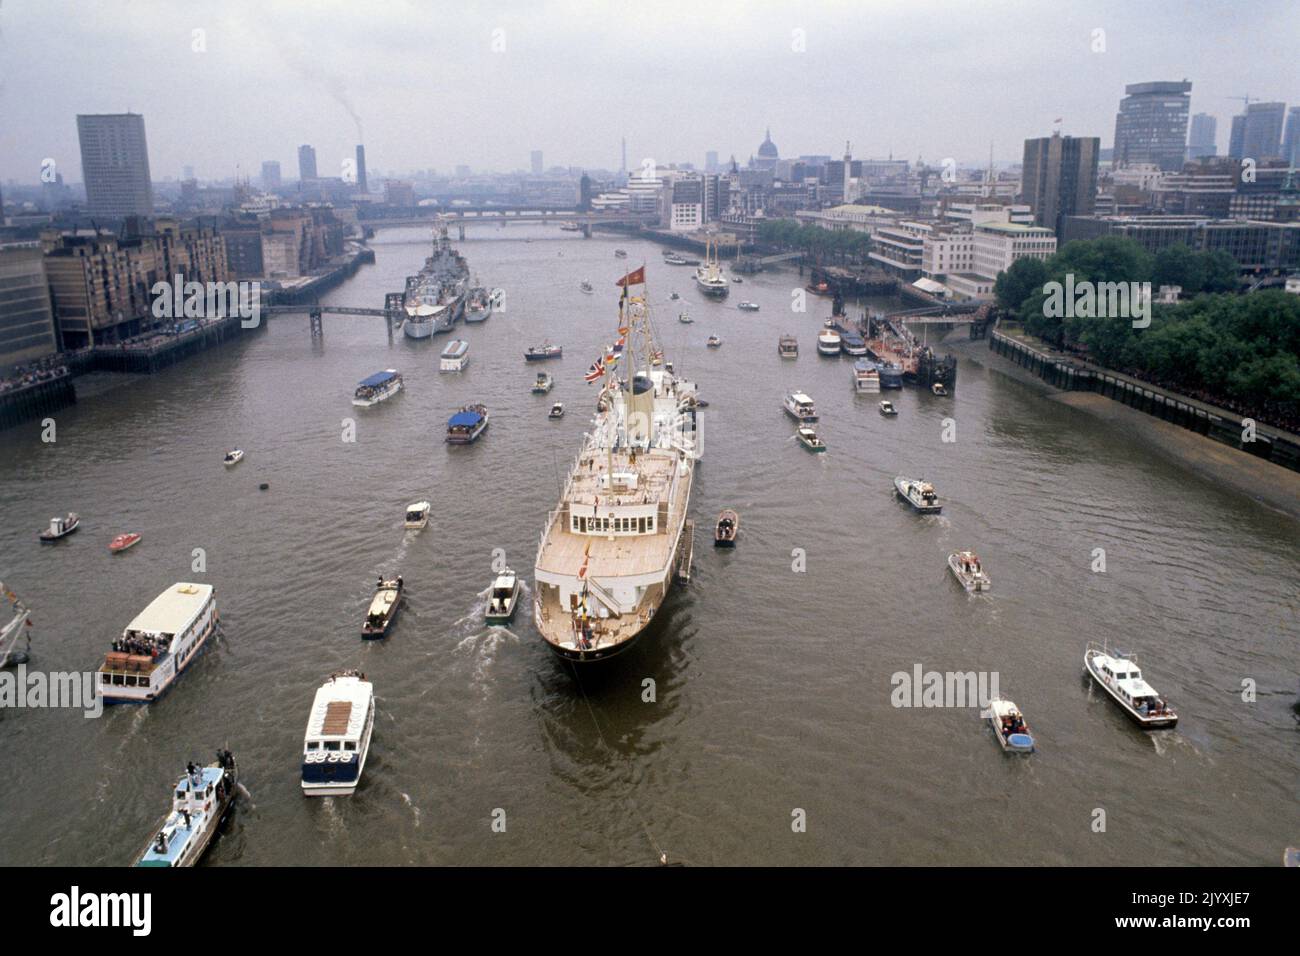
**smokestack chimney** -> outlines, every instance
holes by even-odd
[[[359,144],[355,148],[357,185],[360,193],[368,193],[366,173],[365,154],[364,146]]]

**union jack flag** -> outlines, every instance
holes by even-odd
[[[604,374],[604,365],[602,360],[598,360],[593,362],[585,376],[585,380],[588,384],[592,383],[601,378]]]

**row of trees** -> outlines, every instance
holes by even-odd
[[[799,224],[796,220],[774,219],[760,223],[757,233],[757,240],[763,244],[788,250],[801,250],[821,262],[841,262],[848,263],[864,260],[871,247],[870,237],[865,233],[849,230],[830,230],[817,226]]]
[[[1300,424],[1300,297],[1274,290],[1242,295],[1233,294],[1238,285],[1236,263],[1225,253],[1201,253],[1179,245],[1153,255],[1131,240],[1114,236],[1095,240],[1070,242],[1048,260],[1021,259],[999,277],[994,290],[999,307],[1019,318],[1027,332],[1065,350],[1085,350],[1092,361],[1237,410],[1251,411],[1286,428]],[[1157,291],[1161,285],[1180,285],[1190,300],[1176,305],[1150,305],[1150,326],[1134,329],[1132,315],[1107,317],[1063,314],[1054,305],[1049,284],[1070,282],[1078,289],[1082,283],[1149,283]]]

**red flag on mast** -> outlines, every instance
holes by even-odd
[[[626,275],[621,279],[616,282],[616,285],[625,289],[630,285],[645,284],[645,265],[642,266]]]

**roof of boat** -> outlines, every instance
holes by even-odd
[[[407,511],[426,511],[431,509],[431,503],[425,499],[421,501],[413,502],[407,506]]]
[[[464,353],[468,351],[469,345],[468,341],[456,339],[451,341],[441,353],[442,357],[453,357]]]
[[[789,398],[798,403],[810,403],[813,401],[810,396],[800,391],[794,391],[789,394]]]
[[[307,736],[338,736],[359,737],[368,706],[373,697],[373,684],[354,676],[335,677],[317,690],[307,726]]]
[[[453,415],[448,421],[448,426],[471,426],[475,425],[482,420],[483,416],[478,411],[462,410]]]
[[[382,384],[392,379],[398,375],[396,369],[387,369],[381,372],[377,372],[359,382],[359,386],[374,386]]]
[[[507,570],[495,578],[493,582],[493,588],[513,588],[518,579],[516,574],[512,571]]]
[[[175,634],[184,629],[208,601],[213,591],[212,585],[179,582],[169,587],[158,596],[127,625],[127,629],[152,633]]]

